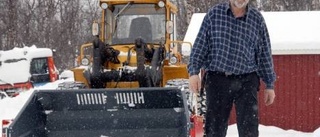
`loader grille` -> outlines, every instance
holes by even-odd
[[[107,99],[105,95],[102,93],[86,93],[82,94],[78,93],[80,94],[76,94],[77,100],[77,104],[80,105],[89,105],[93,104],[91,105],[99,104],[101,105],[106,104],[107,101],[105,100]]]

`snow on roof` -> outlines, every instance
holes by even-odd
[[[320,54],[320,11],[300,11],[298,12],[262,12],[263,15],[266,21],[267,26],[269,30],[270,39],[272,44],[273,54]]]
[[[32,47],[28,47],[18,48],[16,47],[11,50],[4,51],[0,51],[0,63],[1,61],[0,70],[0,85],[9,83],[10,84],[19,83],[23,83],[29,80],[30,76],[30,62],[31,62],[33,58],[37,58],[44,57],[52,56],[52,52],[50,49],[46,48],[38,48],[35,46],[30,46]]]
[[[320,11],[297,11],[295,12],[262,12],[266,22],[271,40],[272,52],[275,55],[298,54],[320,54]],[[186,34],[184,40],[185,41],[190,41],[193,45],[203,19],[206,13],[195,13],[193,15]]]

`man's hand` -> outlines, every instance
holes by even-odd
[[[197,93],[198,93],[201,87],[201,81],[198,75],[193,75],[189,77],[189,88],[192,92]]]
[[[264,92],[264,99],[266,106],[267,106],[271,105],[274,101],[275,97],[275,94],[274,89],[266,89]]]

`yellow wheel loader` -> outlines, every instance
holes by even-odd
[[[153,0],[100,0],[100,5],[102,9],[102,15],[101,24],[93,24],[93,32],[96,37],[93,43],[86,44],[81,46],[79,59],[82,66],[87,66],[91,68],[80,67],[73,69],[75,76],[75,81],[80,81],[90,88],[125,88],[148,87],[163,87],[168,80],[180,78],[188,78],[186,63],[181,62],[182,55],[178,51],[181,47],[182,43],[192,45],[186,42],[176,41],[176,30],[175,14],[178,8],[169,1]]]
[[[188,90],[188,76],[186,63],[181,51],[191,47],[190,43],[176,40],[176,19],[177,7],[168,0],[100,0],[100,5],[102,12],[102,18],[98,22],[93,23],[93,42],[81,46],[80,55],[78,59],[80,66],[73,69],[75,82],[60,84],[58,90],[46,90],[36,91],[28,101],[15,120],[3,129],[4,135],[15,136],[44,136],[111,137],[198,137],[203,136],[203,118],[199,113],[197,95],[191,94]]]

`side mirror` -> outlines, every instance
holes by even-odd
[[[92,25],[92,32],[93,36],[98,36],[99,34],[99,26],[97,22],[94,22]]]
[[[174,29],[173,26],[173,22],[171,21],[167,21],[166,24],[166,29],[167,33],[172,34]]]

